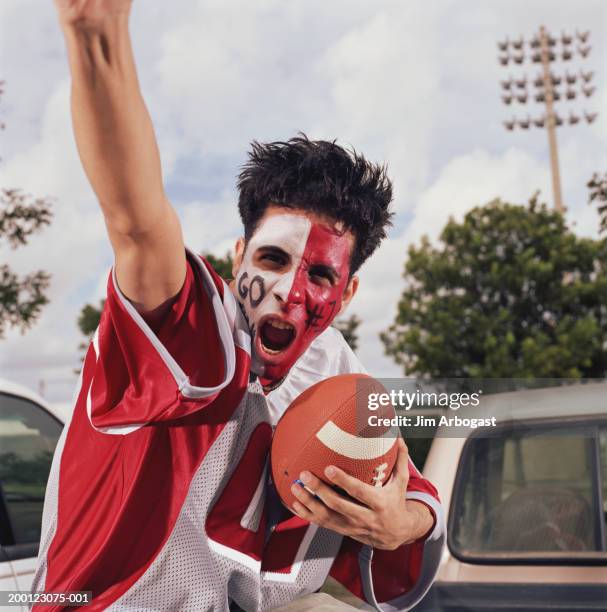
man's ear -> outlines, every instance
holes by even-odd
[[[241,265],[245,249],[245,241],[243,237],[239,237],[235,244],[234,251],[234,256],[232,266],[232,274],[233,278],[236,278]]]
[[[359,277],[355,274],[349,281],[344,291],[342,300],[342,304],[337,316],[343,313],[350,302],[356,293],[359,285]]]

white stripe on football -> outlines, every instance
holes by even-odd
[[[397,438],[392,429],[388,429],[382,436],[369,438],[359,437],[343,430],[332,421],[328,420],[316,433],[316,437],[328,448],[337,454],[356,460],[370,460],[379,458],[386,454],[396,442]]]

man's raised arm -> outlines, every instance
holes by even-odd
[[[132,0],[55,0],[67,47],[72,78],[72,116],[77,145],[85,171],[101,205],[115,256],[118,285],[124,294],[142,311],[152,310],[179,292],[185,277],[186,264],[181,228],[176,214],[165,195],[158,149],[151,121],[139,88],[128,28],[128,22]]]

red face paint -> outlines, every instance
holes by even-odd
[[[312,223],[303,253],[295,271],[290,291],[286,300],[280,301],[280,310],[286,320],[294,326],[296,331],[295,339],[284,352],[264,359],[264,371],[261,383],[267,385],[284,378],[295,362],[308,347],[314,338],[327,328],[341,309],[344,291],[348,283],[351,244],[348,235],[344,232],[338,232],[326,224]],[[333,284],[317,273],[328,269],[333,271]]]

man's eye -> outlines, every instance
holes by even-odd
[[[313,282],[325,286],[331,286],[333,283],[333,279],[331,275],[327,272],[323,270],[313,269],[313,268],[309,270],[309,275]]]
[[[271,253],[267,253],[261,256],[261,260],[264,261],[269,262],[276,265],[283,265],[286,263],[285,258],[284,258],[279,255]]]

